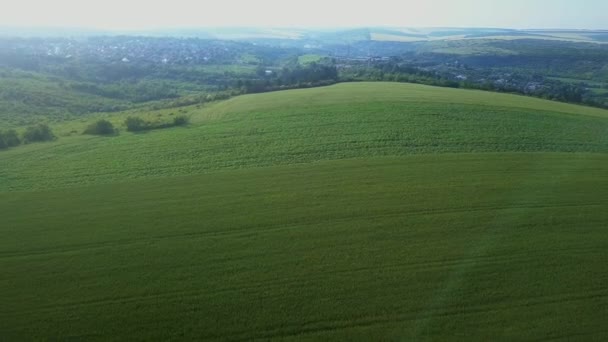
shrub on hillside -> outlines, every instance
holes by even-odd
[[[99,135],[112,135],[116,133],[116,131],[112,123],[106,120],[102,119],[90,125],[85,129],[84,134]]]
[[[55,136],[50,128],[47,124],[36,124],[38,125],[28,127],[23,134],[23,140],[25,143],[38,142],[50,141],[55,139]]]
[[[146,121],[140,118],[134,117],[128,117],[125,121],[125,125],[127,126],[127,130],[131,132],[145,131],[148,130],[168,128],[176,126],[183,126],[189,124],[189,119],[186,115],[181,115],[174,118],[172,122],[152,122]]]
[[[180,116],[174,117],[173,124],[175,126],[184,126],[188,124],[189,123],[189,119],[187,116],[181,115]]]
[[[21,141],[16,131],[12,129],[5,131],[0,131],[0,149],[17,146],[21,143]]]
[[[142,131],[148,129],[148,125],[149,126],[147,122],[140,118],[134,117],[129,117],[125,120],[125,124],[127,127],[127,131],[133,132]]]

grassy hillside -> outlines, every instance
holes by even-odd
[[[41,189],[89,184],[204,173],[229,168],[244,168],[361,157],[449,152],[608,152],[608,111],[504,94],[391,83],[362,83],[358,84],[342,84],[330,87],[242,96],[199,109],[195,107],[183,109],[192,114],[192,127],[154,131],[144,134],[132,134],[125,132],[118,137],[105,138],[93,137],[62,138],[53,143],[24,146],[0,153],[0,178],[8,180],[0,183],[0,191]],[[149,117],[170,117],[170,111],[160,111],[157,115],[148,112]],[[114,122],[119,126],[124,120],[124,116],[114,116]],[[67,124],[69,130],[83,131],[86,124],[79,128]]]
[[[39,122],[60,121],[72,119],[83,113],[117,110],[128,108],[128,102],[75,91],[68,86],[66,81],[40,74],[14,71],[10,72],[0,69],[0,127],[16,127]]]
[[[122,111],[135,108],[169,107],[183,101],[192,101],[195,96],[200,103],[200,97],[206,96],[206,92],[218,94],[217,83],[230,84],[241,78],[246,79],[255,76],[255,65],[216,65],[194,66],[166,70],[161,68],[140,70],[137,77],[127,78],[130,68],[120,69],[120,65],[108,66],[102,63],[94,64],[78,64],[64,67],[73,72],[61,71],[24,71],[17,68],[8,68],[0,66],[0,128],[19,127],[44,122],[57,124],[81,119],[86,120],[97,113]],[[113,74],[117,79],[102,81],[100,75]],[[79,72],[91,72],[93,75],[79,76]]]
[[[54,143],[34,144],[0,152],[0,267],[4,276],[0,278],[0,340],[58,339],[123,340],[179,339],[234,340],[269,339],[302,340],[417,340],[458,339],[474,340],[607,339],[608,307],[607,275],[608,219],[608,111],[509,95],[401,84],[363,83],[238,97],[201,108],[191,107],[192,126],[136,134],[123,132],[117,137],[63,137]],[[148,115],[170,115],[165,111]]]

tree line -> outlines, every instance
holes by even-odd
[[[52,141],[56,138],[51,129],[47,124],[38,124],[36,125],[27,127],[25,131],[20,135],[15,129],[11,129],[0,131],[0,149],[4,149],[17,146],[22,144],[26,144],[36,142]]]
[[[436,86],[458,88],[472,89],[519,94],[557,101],[586,105],[603,108],[608,108],[608,98],[596,95],[586,87],[585,83],[568,83],[548,78],[541,74],[511,69],[502,70],[492,69],[480,69],[463,66],[463,72],[474,77],[459,79],[456,76],[459,70],[454,68],[443,70],[439,68],[432,70],[426,70],[420,67],[406,64],[398,60],[369,63],[355,63],[346,68],[341,69],[339,81],[343,82],[362,81],[384,81],[414,83]],[[509,75],[503,79],[494,74]]]

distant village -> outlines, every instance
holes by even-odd
[[[23,40],[19,39],[11,40],[6,39],[2,41],[2,49],[6,52],[14,52],[32,56],[69,59],[81,59],[128,63],[176,64],[180,65],[187,64],[223,63],[234,60],[241,55],[243,50],[249,48],[250,44],[227,41],[213,41],[197,39],[162,38],[134,37],[98,37],[82,39],[33,39]]]

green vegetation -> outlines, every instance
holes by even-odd
[[[355,160],[247,170],[196,176],[45,192],[0,194],[1,211],[12,213],[3,218],[0,265],[6,278],[0,285],[3,300],[1,335],[9,340],[81,338],[168,339],[247,339],[256,338],[335,339],[419,338],[442,339],[464,334],[469,339],[539,339],[547,337],[574,336],[602,339],[605,322],[606,275],[605,226],[608,219],[606,202],[608,157],[600,155],[525,154],[470,154]]]
[[[56,138],[51,129],[47,124],[39,124],[27,127],[23,135],[23,140],[25,143],[40,142],[51,141]]]
[[[310,54],[306,54],[298,57],[298,63],[305,65],[303,64],[317,63],[321,61],[324,57],[320,55]]]
[[[4,131],[0,131],[0,149],[4,149],[5,148],[18,146],[21,142],[21,140],[19,137],[17,132],[13,129],[11,129]]]
[[[27,143],[42,142],[51,141],[56,139],[56,137],[49,126],[45,124],[39,124],[27,127],[25,131],[20,138],[16,130],[12,129],[4,130],[5,131],[0,130],[0,149],[5,149],[11,147],[16,147],[22,143],[29,144]]]
[[[48,145],[7,150],[2,152],[0,162],[5,165],[0,174],[15,180],[0,183],[0,190],[73,186],[95,182],[112,182],[135,178],[162,177],[214,171],[229,168],[255,167],[361,157],[431,153],[490,152],[604,152],[608,150],[608,112],[604,110],[505,94],[415,85],[414,84],[379,83],[347,83],[327,87],[241,96],[199,108],[186,106],[193,125],[187,130],[164,129],[151,131],[147,134],[127,134],[115,139],[96,139],[83,141],[79,138],[67,137]],[[171,111],[160,111],[164,114],[155,121],[153,113],[139,122],[146,126],[146,122],[172,123]],[[53,150],[53,159],[43,158],[49,148]],[[45,170],[44,178],[36,171]],[[121,161],[107,164],[108,159]]]
[[[85,134],[96,135],[112,135],[116,133],[116,131],[112,123],[107,120],[102,119],[88,126],[84,132]]]
[[[125,121],[125,126],[127,127],[127,131],[132,132],[138,132],[151,130],[158,129],[168,128],[176,126],[184,126],[189,123],[189,119],[186,115],[181,115],[173,118],[172,122],[154,122],[146,121],[139,117],[128,117]]]
[[[148,129],[148,123],[142,119],[137,117],[128,117],[125,121],[125,127],[126,125],[128,131],[132,132],[136,132],[141,131]]]
[[[0,267],[4,276],[0,282],[0,338],[8,340],[202,340],[441,340],[459,338],[474,340],[605,339],[607,283],[608,203],[608,111],[514,95],[416,85],[380,82],[339,84],[327,87],[245,95],[202,106],[183,107],[184,114],[161,109],[141,117],[129,114],[130,120],[144,127],[154,119],[174,125],[189,117],[189,129],[162,129],[143,134],[124,133],[111,139],[77,135],[0,152],[0,211]],[[105,118],[120,129],[126,115],[118,113]]]
[[[173,121],[173,125],[176,126],[184,126],[188,124],[190,120],[189,117],[188,117],[184,115],[182,115],[174,117]]]
[[[36,73],[2,70],[0,68],[0,127],[14,127],[30,125],[42,121],[64,121],[72,119],[83,113],[122,110],[128,107],[126,102],[76,91],[72,88],[67,87],[65,81]]]
[[[261,62],[259,57],[253,54],[249,53],[245,53],[240,56],[240,62],[244,64],[254,65],[258,65]]]
[[[80,39],[56,38],[41,38],[37,39],[0,37],[0,129],[18,128],[43,122],[53,125],[74,120],[86,120],[121,111],[169,108],[206,103],[245,93],[253,93],[328,85],[341,81],[394,81],[517,93],[561,101],[608,108],[608,93],[598,85],[608,82],[608,44],[590,43],[603,35],[597,32],[521,32],[510,30],[422,30],[374,28],[302,34],[302,39],[238,42],[190,38],[186,39],[124,36],[92,37]],[[578,37],[586,43],[553,40],[558,36]],[[400,40],[423,40],[418,42],[374,41],[376,36]],[[493,39],[499,36],[510,37],[514,35],[523,39]],[[566,81],[571,79],[586,79],[585,84]]]

